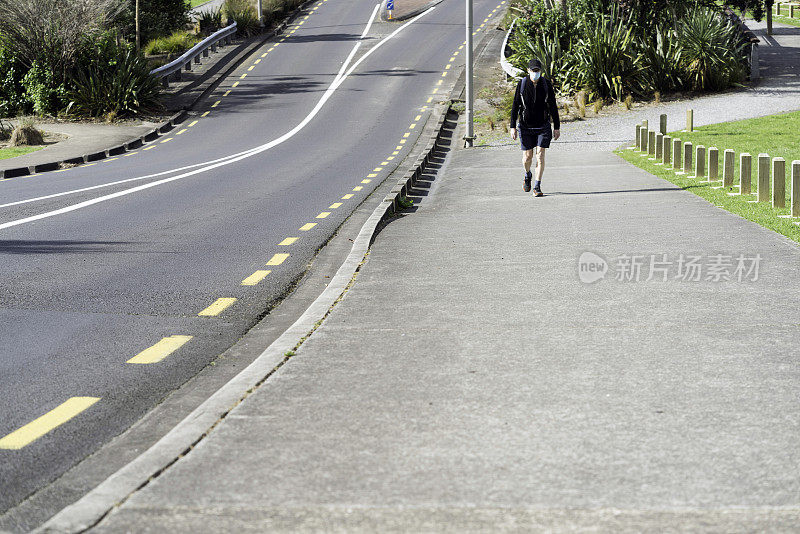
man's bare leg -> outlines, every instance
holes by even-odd
[[[546,149],[542,147],[537,147],[537,158],[536,181],[540,182],[542,178],[545,166],[545,153]]]
[[[523,165],[526,175],[530,170],[532,165],[533,157],[533,149],[529,150],[523,150],[522,161]]]

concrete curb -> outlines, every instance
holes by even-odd
[[[159,124],[146,134],[123,144],[89,154],[85,154],[61,160],[23,167],[0,170],[0,180],[9,178],[29,176],[35,174],[57,170],[66,166],[83,164],[98,161],[134,150],[146,143],[154,140],[169,132],[186,119],[190,110],[213,90],[219,81],[225,78],[259,47],[265,42],[282,33],[288,24],[304,9],[316,0],[308,0],[287,15],[281,23],[272,30],[249,42],[242,43],[238,46],[242,49],[229,61],[230,65],[198,85],[201,89],[188,105],[165,121]]]
[[[444,0],[433,0],[423,7],[417,9],[399,16],[388,19],[386,7],[388,0],[383,0],[380,12],[380,20],[383,22],[400,22],[414,17],[422,13],[428,9],[442,2]]]

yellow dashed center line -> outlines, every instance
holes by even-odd
[[[330,214],[330,212],[322,212],[315,218],[322,219],[323,219],[329,216]]]
[[[247,74],[248,73],[245,73],[241,75],[240,78],[241,79],[242,79],[246,78]]]
[[[235,87],[239,86],[240,82],[238,81],[237,81],[232,85],[233,88],[237,88]]]
[[[296,242],[299,238],[297,237],[289,237],[287,238],[286,238],[277,245],[280,246],[286,246],[291,245]]]
[[[253,65],[252,65],[246,70],[251,71],[256,67]]]
[[[93,397],[72,397],[57,407],[24,426],[0,439],[0,449],[19,450],[63,424],[98,402],[101,398]]]
[[[442,74],[443,77],[446,77],[448,73],[447,71],[443,71]]]
[[[357,192],[362,190],[364,188],[361,186],[357,186],[353,188],[354,189],[352,190]]]
[[[376,173],[371,173],[367,175],[367,177],[372,178],[376,177],[379,175]]]
[[[314,228],[317,224],[318,223],[306,223],[298,230],[303,231],[308,231]]]
[[[157,147],[154,145],[152,145],[144,148],[143,147],[143,151],[151,150]]]
[[[278,253],[273,255],[273,257],[265,264],[268,266],[276,266],[282,264],[290,255],[287,253]]]
[[[437,83],[436,85],[439,86],[441,86],[444,80],[440,79]]]
[[[178,134],[175,135],[181,135],[187,131],[189,130],[187,129],[183,129],[176,133]]]
[[[118,157],[113,157],[115,158],[112,158],[104,160],[106,162],[104,163],[112,162],[119,159]]]
[[[198,123],[199,121],[196,120],[194,121],[188,125],[188,127],[192,127]]]
[[[330,206],[329,205],[329,209],[336,209],[342,206],[343,204],[340,202],[336,202],[338,203],[335,203]]]
[[[398,151],[397,153],[403,149],[403,146],[402,145],[398,145],[395,150]]]
[[[434,94],[436,94],[438,92],[438,88],[434,88],[432,92]]]
[[[201,116],[203,118],[209,115],[210,113],[210,111],[208,111],[204,112]]]
[[[215,108],[221,103],[221,100],[216,101],[212,106],[210,107]]]
[[[161,141],[162,145],[164,143],[166,143],[172,140],[173,138],[169,137],[171,138],[167,138]]]
[[[400,142],[401,144],[405,144],[406,142],[406,140],[405,139],[401,139]]]
[[[191,340],[193,336],[183,335],[175,335],[164,338],[154,345],[144,350],[126,362],[130,364],[151,364],[159,362]]]
[[[352,198],[353,198],[354,195],[352,194],[347,194],[342,197],[342,200],[348,200]]]
[[[416,123],[414,123],[410,125],[409,128],[410,129],[412,130],[415,129],[416,125]]]
[[[385,161],[380,164],[383,166],[388,165],[388,161]]]
[[[237,299],[235,298],[225,297],[227,298],[219,298],[213,303],[202,311],[198,313],[198,316],[216,316],[229,307],[235,303]]]
[[[403,138],[406,138],[410,137],[410,132],[407,132],[403,134]]]
[[[395,157],[393,156],[389,156],[391,157],[387,157],[387,162],[395,159]]]
[[[231,91],[232,90],[228,90],[222,95],[225,97],[229,95]]]
[[[398,155],[400,152],[399,150],[395,150],[392,154],[394,156]]]
[[[363,179],[361,182],[361,183],[366,184],[371,183],[371,179]]]
[[[244,279],[241,283],[241,285],[246,286],[255,286],[267,276],[272,272],[269,270],[257,270],[251,275]]]

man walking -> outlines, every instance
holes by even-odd
[[[560,138],[560,122],[556,98],[552,85],[542,74],[542,65],[538,59],[532,59],[528,66],[528,76],[522,78],[517,86],[511,112],[511,136],[514,141],[519,135],[523,156],[524,177],[523,191],[528,193],[531,189],[532,174],[531,170],[534,148],[536,149],[536,180],[533,188],[535,196],[542,197],[541,184],[545,163],[545,151],[550,145],[551,140]],[[551,129],[550,119],[554,125]]]

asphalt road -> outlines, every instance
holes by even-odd
[[[454,54],[463,42],[463,1],[447,0],[389,40],[383,40],[402,25],[375,22],[362,38],[377,4],[364,0],[322,0],[310,6],[284,38],[264,45],[219,87],[183,126],[133,154],[60,172],[0,182],[0,325],[0,513],[9,509],[132,425],[157,403],[215,359],[259,320],[305,271],[310,261],[346,218],[400,162],[424,125],[432,103],[453,84],[464,54]],[[476,25],[499,6],[500,0],[475,1]],[[140,358],[164,358],[152,363],[126,363],[152,346]],[[338,84],[334,83],[347,59],[351,73]],[[198,315],[217,302],[217,315]]]

